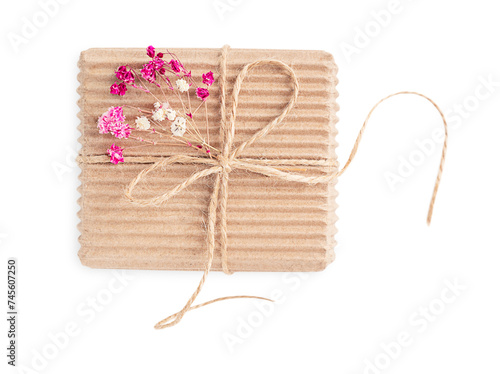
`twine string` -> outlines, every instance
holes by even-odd
[[[382,102],[396,95],[410,94],[420,96],[431,102],[441,115],[445,130],[445,138],[438,172],[427,216],[427,223],[430,224],[434,205],[442,174],[447,147],[448,132],[445,116],[436,103],[426,96],[417,92],[403,91],[388,96],[379,101],[370,111],[359,132],[349,157],[342,169],[335,168],[335,172],[314,176],[303,175],[280,170],[280,166],[300,165],[313,166],[330,164],[324,161],[298,160],[259,160],[238,158],[240,154],[255,142],[265,136],[283,121],[293,108],[297,101],[299,90],[298,80],[293,70],[284,62],[273,59],[262,59],[245,65],[239,73],[234,83],[229,118],[227,118],[226,97],[228,46],[224,46],[221,53],[219,70],[220,100],[220,136],[222,147],[221,153],[215,158],[178,155],[169,157],[156,162],[143,170],[131,181],[125,191],[125,196],[133,203],[148,206],[160,206],[192,184],[202,178],[214,175],[214,182],[209,203],[207,233],[207,258],[203,275],[195,291],[181,310],[157,323],[154,328],[161,329],[173,326],[179,323],[187,312],[220,301],[241,298],[251,298],[272,301],[266,298],[255,296],[237,296],[223,297],[193,306],[194,302],[201,290],[211,269],[214,255],[217,220],[217,210],[220,215],[220,237],[222,268],[227,275],[232,273],[228,264],[227,208],[229,177],[234,168],[286,181],[310,184],[327,183],[342,175],[355,157],[367,123],[373,112]],[[292,86],[292,93],[288,103],[279,115],[245,141],[235,148],[233,148],[239,95],[243,81],[252,69],[263,65],[272,65],[278,67],[289,76]],[[139,182],[155,169],[173,164],[205,164],[207,168],[194,173],[184,181],[161,195],[147,199],[139,199],[133,196],[133,192]]]
[[[228,236],[227,231],[227,208],[228,192],[229,172],[232,170],[228,160],[230,150],[234,140],[234,127],[232,130],[227,122],[226,103],[227,58],[229,53],[229,45],[224,45],[220,56],[219,67],[220,72],[219,76],[220,104],[220,114],[221,118],[220,125],[220,139],[222,146],[222,154],[219,156],[218,161],[222,168],[222,179],[221,192],[222,198],[220,204],[220,219],[221,223],[220,228],[221,258],[223,272],[226,274],[232,274],[228,265],[227,240]]]
[[[368,114],[360,130],[354,144],[348,159],[345,164],[337,174],[337,176],[341,176],[349,166],[354,158],[356,154],[367,124],[372,114],[381,103],[397,95],[417,95],[429,101],[436,109],[440,115],[444,125],[444,133],[445,133],[440,163],[439,165],[438,172],[435,182],[431,199],[428,210],[427,219],[427,224],[430,225],[432,218],[434,206],[442,176],[444,165],[448,144],[448,125],[444,114],[438,105],[430,98],[418,92],[410,91],[402,91],[386,96],[374,105]]]

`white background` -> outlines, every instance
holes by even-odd
[[[496,1],[403,0],[394,8],[389,0],[363,1],[269,1],[261,0],[151,1],[68,1],[55,9],[35,35],[23,35],[24,19],[44,21],[39,1],[2,1],[0,19],[2,30],[2,113],[0,209],[0,310],[6,309],[6,260],[12,256],[19,260],[18,370],[6,366],[6,314],[1,314],[1,372],[40,373],[181,372],[253,373],[257,372],[372,373],[499,372],[500,328],[498,211],[499,110],[500,86],[485,87],[481,80],[500,82],[500,62],[498,8]],[[374,114],[353,165],[339,181],[337,259],[323,272],[299,276],[292,274],[211,274],[199,300],[234,294],[270,295],[277,288],[286,299],[265,317],[251,300],[220,303],[188,314],[179,326],[159,331],[152,329],[155,322],[180,309],[199,281],[200,273],[129,271],[129,279],[106,305],[97,304],[98,313],[88,303],[96,296],[104,297],[116,274],[109,270],[94,270],[81,266],[78,259],[77,203],[78,169],[73,162],[77,141],[77,61],[81,50],[93,47],[219,47],[227,43],[236,48],[323,49],[333,53],[339,68],[339,160],[344,163],[364,118],[372,105],[385,95],[402,90],[417,90],[430,96],[447,112],[451,127],[447,161],[431,227],[426,226],[425,217],[439,160],[440,144],[433,143],[436,150],[418,160],[415,140],[432,139],[432,132],[442,126],[435,108],[419,97],[398,97],[384,104]],[[386,180],[387,172],[397,174],[401,162],[412,156],[420,163],[392,190]],[[457,282],[465,288],[453,299],[446,282]],[[400,349],[393,344],[404,331],[410,343]],[[77,330],[72,337],[61,336],[68,324]],[[10,40],[14,34],[26,39],[16,48]],[[245,332],[241,328],[248,320],[256,326]],[[430,322],[421,314],[431,305]],[[384,344],[392,348],[392,358],[384,352]],[[346,44],[357,50],[352,54],[345,53]],[[242,339],[228,345],[228,337]],[[360,32],[372,34],[363,41]],[[51,341],[58,336],[59,349]]]

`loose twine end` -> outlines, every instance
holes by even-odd
[[[233,299],[258,299],[270,302],[274,302],[274,300],[262,297],[242,295],[243,296],[232,296],[219,298],[211,300],[207,302],[196,305],[188,308],[185,312],[191,311],[216,302],[228,300]],[[170,327],[170,323],[176,319],[179,316],[180,312],[178,312],[164,319],[156,324],[154,328],[158,330]]]

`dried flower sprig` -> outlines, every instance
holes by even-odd
[[[159,52],[152,46],[148,46],[146,53],[150,60],[142,65],[141,69],[136,69],[128,65],[119,66],[114,73],[117,79],[110,87],[110,94],[124,96],[131,87],[152,95],[152,108],[133,107],[128,105],[111,107],[98,118],[96,123],[100,134],[110,134],[119,139],[125,139],[142,143],[138,146],[151,146],[163,144],[176,145],[183,145],[198,151],[202,151],[212,158],[212,153],[219,151],[209,144],[209,131],[207,101],[210,95],[210,88],[214,82],[214,77],[212,71],[202,74],[201,84],[197,85],[190,72],[174,54],[168,51],[165,53]],[[135,147],[121,147],[114,144],[107,151],[113,164],[124,163],[123,153],[126,149]],[[206,128],[206,135],[202,135],[193,117],[203,106],[205,111],[204,119]],[[126,123],[124,107],[139,112],[133,125]],[[167,95],[169,91],[180,101],[181,108],[171,108]],[[201,102],[193,111],[191,100],[192,86],[197,87],[194,91],[197,97]],[[152,89],[160,90],[161,95],[156,95]],[[140,133],[149,135],[147,140]]]

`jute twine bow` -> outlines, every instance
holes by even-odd
[[[161,329],[178,324],[187,312],[218,301],[240,298],[252,298],[273,301],[265,298],[253,296],[235,296],[219,298],[193,306],[194,302],[201,290],[211,269],[214,256],[217,209],[220,215],[219,229],[223,272],[231,274],[228,264],[227,223],[227,206],[229,177],[232,170],[239,169],[286,181],[310,184],[327,183],[340,176],[351,163],[356,153],[367,123],[373,112],[379,104],[393,96],[404,94],[418,95],[430,101],[441,115],[445,129],[445,139],[438,172],[426,221],[430,224],[434,204],[441,178],[447,146],[447,125],[444,115],[436,103],[426,96],[416,92],[400,92],[388,96],[378,102],[370,111],[358,135],[349,157],[343,168],[334,172],[316,176],[306,176],[281,170],[276,167],[286,165],[327,166],[328,162],[320,160],[286,160],[244,159],[239,157],[245,149],[266,135],[283,121],[293,108],[298,98],[299,84],[294,72],[286,63],[273,59],[262,59],[245,65],[239,73],[233,87],[232,102],[228,118],[226,110],[226,93],[227,77],[226,66],[229,47],[224,45],[220,60],[220,110],[221,114],[220,135],[222,149],[217,158],[177,155],[163,159],[142,170],[126,189],[125,196],[134,203],[146,206],[158,206],[164,203],[201,178],[215,175],[208,211],[207,238],[207,259],[204,272],[197,288],[181,310],[156,324],[155,329]],[[292,84],[292,96],[281,113],[264,127],[238,146],[234,148],[234,141],[239,95],[243,81],[251,70],[261,65],[273,65],[279,67],[289,76]],[[203,164],[209,166],[205,169],[194,173],[183,182],[161,195],[148,199],[138,199],[132,195],[137,184],[149,173],[156,169],[165,167],[172,164]]]

